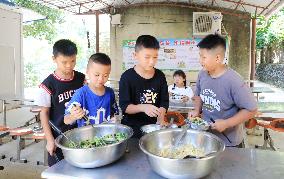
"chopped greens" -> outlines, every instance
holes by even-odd
[[[127,138],[127,134],[126,133],[118,132],[119,133],[109,134],[102,137],[100,137],[96,136],[90,139],[80,141],[78,146],[72,142],[68,143],[68,147],[71,148],[78,148],[79,145],[79,148],[83,148],[83,149],[95,147],[100,147],[105,146],[111,144],[112,144],[125,140]]]
[[[195,118],[191,118],[191,123],[193,123],[197,125],[207,125],[206,121],[205,121],[202,119],[198,117],[193,117]]]

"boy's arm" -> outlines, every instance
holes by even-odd
[[[122,113],[133,114],[139,113],[141,112],[145,112],[145,108],[150,107],[150,105],[148,104],[138,104],[136,105],[132,104],[133,102],[130,97],[131,95],[131,91],[128,80],[126,75],[123,74],[119,82],[119,104],[122,111]]]
[[[40,115],[41,124],[46,137],[47,142],[46,147],[47,150],[50,155],[54,155],[53,154],[56,148],[54,141],[54,137],[53,136],[52,131],[49,124],[50,116],[49,118],[51,103],[51,93],[50,89],[43,84],[41,84],[37,92],[34,100],[35,100],[34,104],[38,106],[41,108]]]
[[[236,106],[240,109],[234,116],[225,120],[216,120],[216,121],[212,126],[212,127],[221,132],[227,129],[228,128],[233,127],[240,124],[249,119],[253,118],[257,111],[257,105],[256,101],[249,88],[245,83],[243,80],[242,81],[238,75],[235,80],[234,78],[232,79],[235,83],[232,83],[231,94],[232,92],[232,97],[234,101]]]
[[[42,128],[43,126],[43,131],[44,131],[47,142],[46,148],[50,155],[54,155],[53,154],[56,148],[54,141],[54,139],[49,123],[49,111],[50,111],[48,107],[41,107],[40,117]]]
[[[200,116],[200,114],[202,110],[202,101],[200,97],[201,96],[195,96],[191,98],[193,99],[192,100],[194,105],[194,110],[190,111],[189,110],[188,117],[196,117]]]
[[[196,87],[194,93],[194,97],[193,95],[192,99],[194,106],[194,110],[190,111],[189,112],[188,116],[191,117],[195,117],[199,116],[202,110],[202,100],[200,96],[201,89],[200,84],[200,76],[201,72],[199,72],[198,77],[196,81]]]
[[[157,119],[159,121],[156,121],[162,125],[166,125],[166,122],[164,121],[165,115],[169,107],[169,95],[167,82],[165,77],[164,74],[162,74],[161,79],[161,88],[160,103],[159,110],[160,114]]]
[[[146,113],[148,116],[153,117],[157,117],[160,113],[158,107],[155,106],[151,104],[136,104],[138,105],[132,104],[133,102],[130,97],[131,95],[130,83],[127,78],[128,78],[127,75],[123,74],[119,82],[119,104],[122,111],[122,113],[133,114],[139,113],[142,112]]]
[[[222,132],[228,128],[230,128],[240,124],[254,117],[257,111],[257,108],[251,111],[250,111],[246,109],[242,109],[237,113],[233,116],[232,117],[225,120],[216,120],[215,123],[211,124],[212,129],[214,129],[220,132]]]
[[[71,102],[70,100],[69,104],[70,105],[66,108],[64,118],[64,123],[67,124],[72,124],[77,120],[83,118],[84,114],[85,116],[85,111],[80,107],[79,103],[77,102]],[[73,106],[73,104],[76,104],[74,103],[78,103],[76,106]]]
[[[156,117],[160,116],[160,112],[159,108],[151,104],[140,104],[136,105],[132,104],[129,104],[126,109],[125,112],[125,113],[130,114],[134,114],[138,113],[143,112],[149,116],[152,117]]]
[[[81,107],[76,107],[78,106],[74,107],[70,110],[72,110],[70,113],[70,114],[65,115],[64,118],[64,123],[67,124],[73,124],[77,119],[81,119],[85,114],[85,113],[82,109],[78,109]],[[77,114],[74,114],[75,113]]]
[[[85,112],[82,108],[82,99],[83,97],[81,96],[82,90],[82,88],[81,88],[77,90],[76,91],[73,95],[71,99],[66,107],[64,115],[64,123],[67,124],[72,124],[77,120],[83,118],[84,114],[85,116]]]

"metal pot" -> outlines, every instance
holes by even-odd
[[[140,139],[139,144],[140,148],[147,156],[149,163],[154,171],[160,175],[167,178],[201,178],[209,174],[213,169],[215,165],[216,160],[220,153],[224,151],[225,146],[222,140],[216,136],[210,133],[202,131],[192,130],[188,129],[186,134],[181,142],[181,145],[186,144],[191,144],[195,147],[204,149],[205,154],[213,153],[203,158],[173,159],[157,156],[157,151],[158,151],[166,147],[173,146],[175,137],[182,132],[182,129],[175,128],[177,129],[168,129],[156,131],[145,135]]]
[[[73,129],[64,133],[68,138],[77,143],[78,143],[82,140],[93,138],[95,136],[102,136],[118,132],[122,132],[127,134],[127,139],[123,141],[105,146],[101,147],[97,147],[84,149],[80,149],[68,148],[68,141],[61,135],[56,138],[55,143],[57,147],[61,148],[65,159],[67,162],[74,166],[82,168],[93,168],[103,166],[111,163],[117,160],[124,154],[127,147],[127,140],[133,135],[133,131],[130,127],[120,124],[98,124],[100,125],[87,126]]]

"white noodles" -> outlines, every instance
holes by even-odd
[[[201,149],[197,148],[190,144],[186,144],[176,148],[168,147],[163,148],[162,150],[158,151],[157,155],[166,158],[179,159],[183,159],[184,157],[189,155],[198,157],[202,157],[206,155],[205,154],[204,149]]]

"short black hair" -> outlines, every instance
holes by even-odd
[[[88,66],[90,63],[91,62],[104,65],[111,65],[111,60],[109,56],[103,53],[96,53],[92,55],[91,55],[90,59],[89,57]]]
[[[197,46],[202,49],[207,49],[209,50],[214,49],[220,46],[220,47],[224,48],[225,51],[226,49],[226,42],[225,38],[224,38],[221,36],[217,34],[212,34],[208,35],[199,42]]]
[[[173,75],[173,77],[177,76],[181,76],[184,80],[185,78],[184,84],[185,88],[187,88],[186,85],[186,75],[184,71],[180,70],[176,70]],[[173,91],[175,89],[176,85],[175,83],[172,89]]]
[[[157,49],[157,51],[160,47],[159,41],[153,36],[149,35],[142,35],[138,37],[136,41],[135,48],[135,52],[139,51],[142,47],[145,48]]]
[[[55,44],[53,46],[53,54],[55,57],[59,55],[60,54],[66,56],[70,56],[77,55],[77,47],[75,43],[70,40],[66,39],[62,39],[55,42]]]
[[[180,70],[176,70],[173,75],[173,77],[176,76],[180,76],[184,78],[185,79],[186,79],[186,75],[184,71]]]

